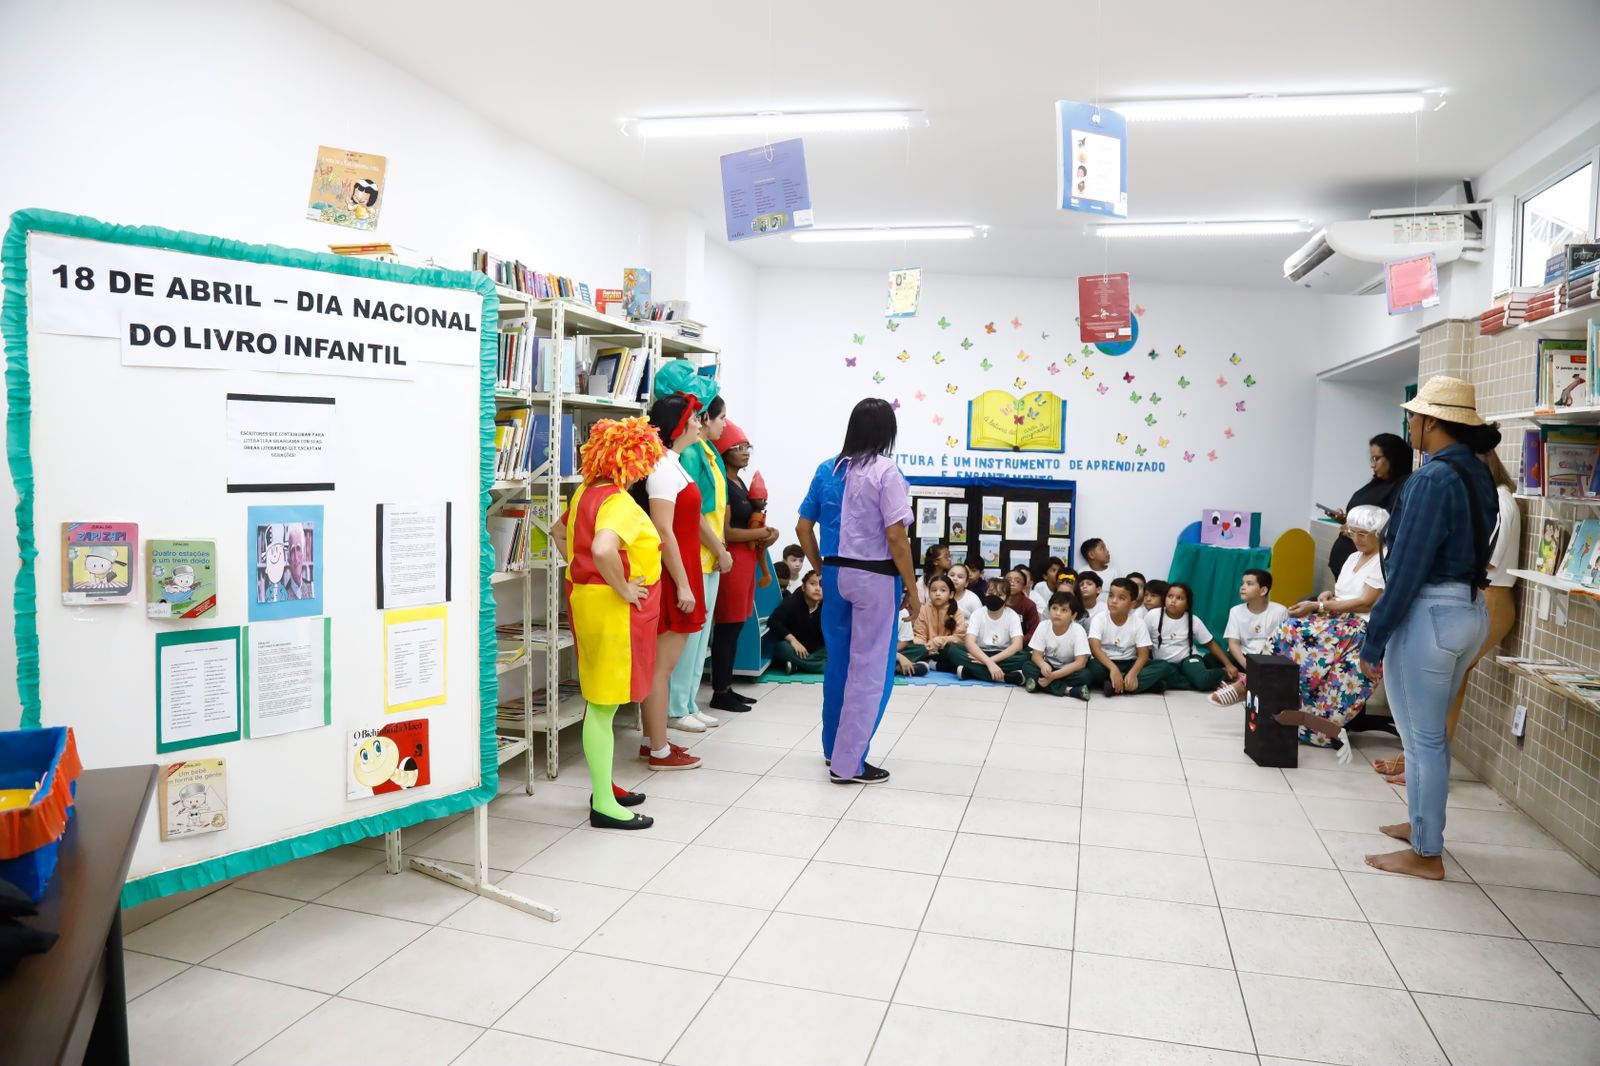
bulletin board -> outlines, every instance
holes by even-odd
[[[1056,555],[1075,568],[1076,481],[1067,480],[1008,478],[954,478],[910,477],[914,517],[918,523],[912,531],[919,570],[926,546],[936,538],[924,535],[929,506],[943,517],[943,534],[937,541],[949,545],[953,561],[963,561],[970,555],[983,555],[984,537],[997,537],[998,560],[985,562],[986,578],[1011,569],[1024,558],[1036,581],[1041,577],[1043,560]],[[985,505],[1000,501],[999,528],[986,530],[984,523]],[[1016,518],[1027,516],[1026,508],[1032,508],[1033,522],[1030,528],[1016,525]],[[1064,528],[1058,523],[1054,532],[1049,525],[1053,506],[1057,515],[1065,514]],[[965,514],[961,529],[956,526],[955,514]]]
[[[225,829],[162,840],[156,802],[139,838],[122,902],[140,903],[483,804],[497,789],[491,552],[483,521],[492,473],[497,301],[491,280],[472,272],[415,268],[35,210],[14,213],[3,245],[8,474],[17,497],[16,532],[20,565],[14,591],[17,686],[23,727],[70,725],[86,768],[220,758],[226,761]],[[273,735],[225,729],[159,750],[159,699],[157,642],[171,648],[262,623],[268,609],[306,612],[325,645],[326,719]],[[389,640],[400,632],[377,604],[379,505],[434,507],[445,525],[447,604],[402,612],[413,642],[431,639],[428,677],[441,696],[403,704],[386,687]],[[136,523],[140,541],[131,602],[81,606],[63,604],[63,523]],[[216,610],[209,618],[148,617],[146,543],[153,538],[214,540]],[[273,465],[247,470],[233,411],[236,397],[286,400],[270,410],[323,421],[307,473],[273,480]],[[353,793],[351,760],[362,729],[426,721],[426,783],[414,770]],[[261,545],[282,538],[298,553],[289,580],[261,568]],[[253,510],[302,509],[323,524],[258,526]],[[263,663],[240,663],[240,697]]]

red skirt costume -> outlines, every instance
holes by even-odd
[[[660,548],[653,524],[633,499],[612,483],[586,483],[577,490],[570,504],[566,520],[569,565],[566,592],[577,657],[580,688],[585,699],[594,705],[610,705],[642,701],[652,687],[662,594]],[[623,542],[620,556],[625,578],[641,577],[647,582],[639,608],[632,607],[612,590],[595,566],[592,551],[594,536],[600,528],[613,530]]]
[[[728,543],[727,548],[734,562],[731,570],[723,575],[714,612],[714,621],[720,624],[743,623],[754,613],[754,595],[759,557],[765,549],[758,541],[740,543]],[[748,490],[737,477],[729,476],[728,481],[728,521],[731,528],[747,529],[754,512]]]
[[[683,612],[677,606],[677,587],[668,568],[662,567],[663,604],[660,614],[659,631],[692,634],[700,632],[705,622],[705,596],[700,551],[700,528],[702,497],[697,484],[684,472],[687,483],[676,496],[671,527],[688,578],[688,590],[696,602],[693,611]]]

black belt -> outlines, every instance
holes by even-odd
[[[893,560],[863,560],[853,559],[836,556],[826,556],[823,561],[824,565],[860,570],[892,577],[898,576],[898,570]]]

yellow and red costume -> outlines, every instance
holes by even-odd
[[[584,699],[595,704],[616,704],[643,700],[652,683],[662,597],[661,541],[651,520],[630,495],[615,484],[584,483],[573,496],[567,517],[568,603],[578,660],[579,679]],[[607,583],[595,566],[590,546],[600,530],[611,530],[622,543],[622,567],[627,580],[642,579],[646,594],[639,607],[630,606]]]

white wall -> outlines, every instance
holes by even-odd
[[[671,259],[686,285],[695,249],[662,249],[656,211],[589,174],[505,133],[417,80],[278,4],[255,1],[225,5],[163,0],[136,4],[59,0],[50,4],[0,4],[0,33],[9,57],[0,67],[0,98],[16,102],[5,123],[4,165],[0,167],[0,215],[26,206],[57,209],[120,223],[160,225],[245,240],[317,249],[356,238],[354,232],[303,219],[316,148],[322,144],[387,155],[389,170],[377,236],[418,259],[429,256],[442,265],[466,269],[477,246],[598,285],[618,286],[623,266],[651,263],[652,254]],[[722,248],[705,249],[705,277],[691,310],[711,327],[707,339],[728,349],[731,359],[751,357],[754,269]],[[16,722],[13,647],[8,624],[0,645],[0,729]],[[14,569],[0,571],[0,611],[9,619]],[[14,516],[8,506],[0,517],[0,544],[14,544]],[[508,83],[537,84],[536,71],[515,72]],[[0,498],[11,497],[8,475],[0,470]]]
[[[878,272],[761,271],[758,335],[761,384],[752,434],[756,465],[765,472],[773,497],[770,521],[787,534],[816,463],[837,451],[851,407],[864,395],[901,400],[899,451],[929,454],[938,462],[976,454],[965,451],[967,402],[984,389],[1051,389],[1068,400],[1066,460],[1108,459],[1165,463],[1165,472],[1062,471],[1079,489],[1078,538],[1106,538],[1117,567],[1164,575],[1179,531],[1209,505],[1263,511],[1263,543],[1304,522],[1310,507],[1313,375],[1320,349],[1321,298],[1301,291],[1141,285],[1134,278],[1133,299],[1146,308],[1139,343],[1126,357],[1082,356],[1076,328],[1076,289],[1072,280],[926,275],[921,314],[890,333],[883,317],[886,277]]]

